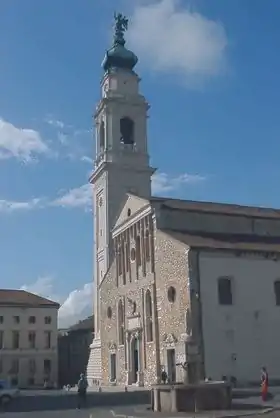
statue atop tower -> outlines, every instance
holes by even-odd
[[[114,44],[119,44],[124,46],[126,41],[125,42],[124,36],[124,32],[127,31],[128,27],[128,20],[125,16],[120,13],[115,13],[114,16],[115,23],[114,27],[115,31],[114,40]]]
[[[123,14],[119,13],[114,13],[114,31],[113,44],[111,48],[107,51],[104,59],[102,63],[102,66],[105,72],[120,69],[125,70],[132,71],[138,61],[138,57],[131,51],[125,47],[126,40],[125,42],[124,34],[127,30],[129,21]]]

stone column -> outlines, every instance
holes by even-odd
[[[142,345],[143,341],[143,337],[142,332],[138,332],[137,334],[138,344],[138,367],[137,380],[136,385],[139,386],[143,386],[144,384],[143,377],[143,350],[144,352]]]
[[[132,373],[131,366],[131,336],[129,332],[127,332],[126,335],[126,340],[127,358],[127,372],[126,381],[126,385],[130,385],[131,381],[131,371]]]

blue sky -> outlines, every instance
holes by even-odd
[[[92,253],[93,228],[90,207],[90,190],[86,185],[92,166],[94,143],[92,132],[92,115],[100,94],[101,62],[111,40],[111,26],[114,9],[127,13],[132,18],[127,44],[139,57],[138,73],[142,76],[142,90],[150,103],[149,140],[152,165],[160,169],[154,181],[154,192],[183,198],[280,207],[279,188],[280,123],[278,102],[280,85],[279,24],[280,0],[270,0],[269,5],[263,0],[225,0],[159,1],[121,0],[112,2],[67,0],[39,2],[35,0],[1,0],[0,9],[0,180],[0,242],[1,248],[0,287],[25,288],[66,302],[61,312],[73,320],[91,311]]]

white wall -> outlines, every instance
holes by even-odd
[[[280,306],[276,306],[274,291],[274,281],[280,278],[280,262],[254,256],[238,257],[204,252],[200,254],[200,279],[201,293],[206,375],[218,380],[223,375],[232,375],[243,381],[258,381],[260,377],[260,367],[267,366],[270,378],[280,378]],[[220,306],[218,302],[217,279],[221,276],[230,276],[234,277],[233,296],[233,306]],[[236,354],[236,361],[231,357]]]
[[[0,331],[4,332],[4,341],[3,348],[0,349],[0,378],[4,379],[13,377],[18,379],[19,385],[23,387],[28,386],[29,377],[34,377],[35,385],[43,385],[45,378],[43,367],[45,358],[51,360],[51,369],[50,378],[52,382],[57,383],[57,333],[57,315],[58,311],[56,307],[36,307],[32,308],[12,307],[0,306],[0,316],[4,317],[3,323],[0,323]],[[19,371],[17,375],[10,376],[11,365],[15,358],[19,361]],[[30,331],[36,331],[36,345],[34,349],[30,348],[28,337]],[[13,331],[19,331],[20,334],[19,349],[13,349]],[[51,331],[51,344],[50,348],[46,348],[45,331]],[[29,368],[29,360],[35,360],[36,367],[35,374],[31,376]],[[36,320],[35,324],[29,324],[29,316],[35,316]],[[45,317],[51,317],[51,324],[45,324]],[[16,323],[13,316],[20,316],[20,322]]]

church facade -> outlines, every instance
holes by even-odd
[[[139,91],[139,78],[134,70],[138,57],[126,49],[123,35],[127,25],[126,18],[117,15],[113,47],[107,52],[103,63],[104,75],[101,85],[102,97],[95,114],[96,130],[96,164],[91,180],[94,192],[95,263],[95,337],[92,344],[87,373],[89,384],[133,385],[146,386],[160,381],[162,367],[166,370],[170,381],[183,381],[183,364],[187,362],[189,379],[211,379],[233,378],[241,382],[258,381],[260,367],[267,366],[272,378],[280,378],[280,364],[279,360],[280,340],[278,333],[280,322],[280,211],[269,209],[151,197],[151,177],[154,172],[149,163],[147,133],[147,114],[149,106]]]

